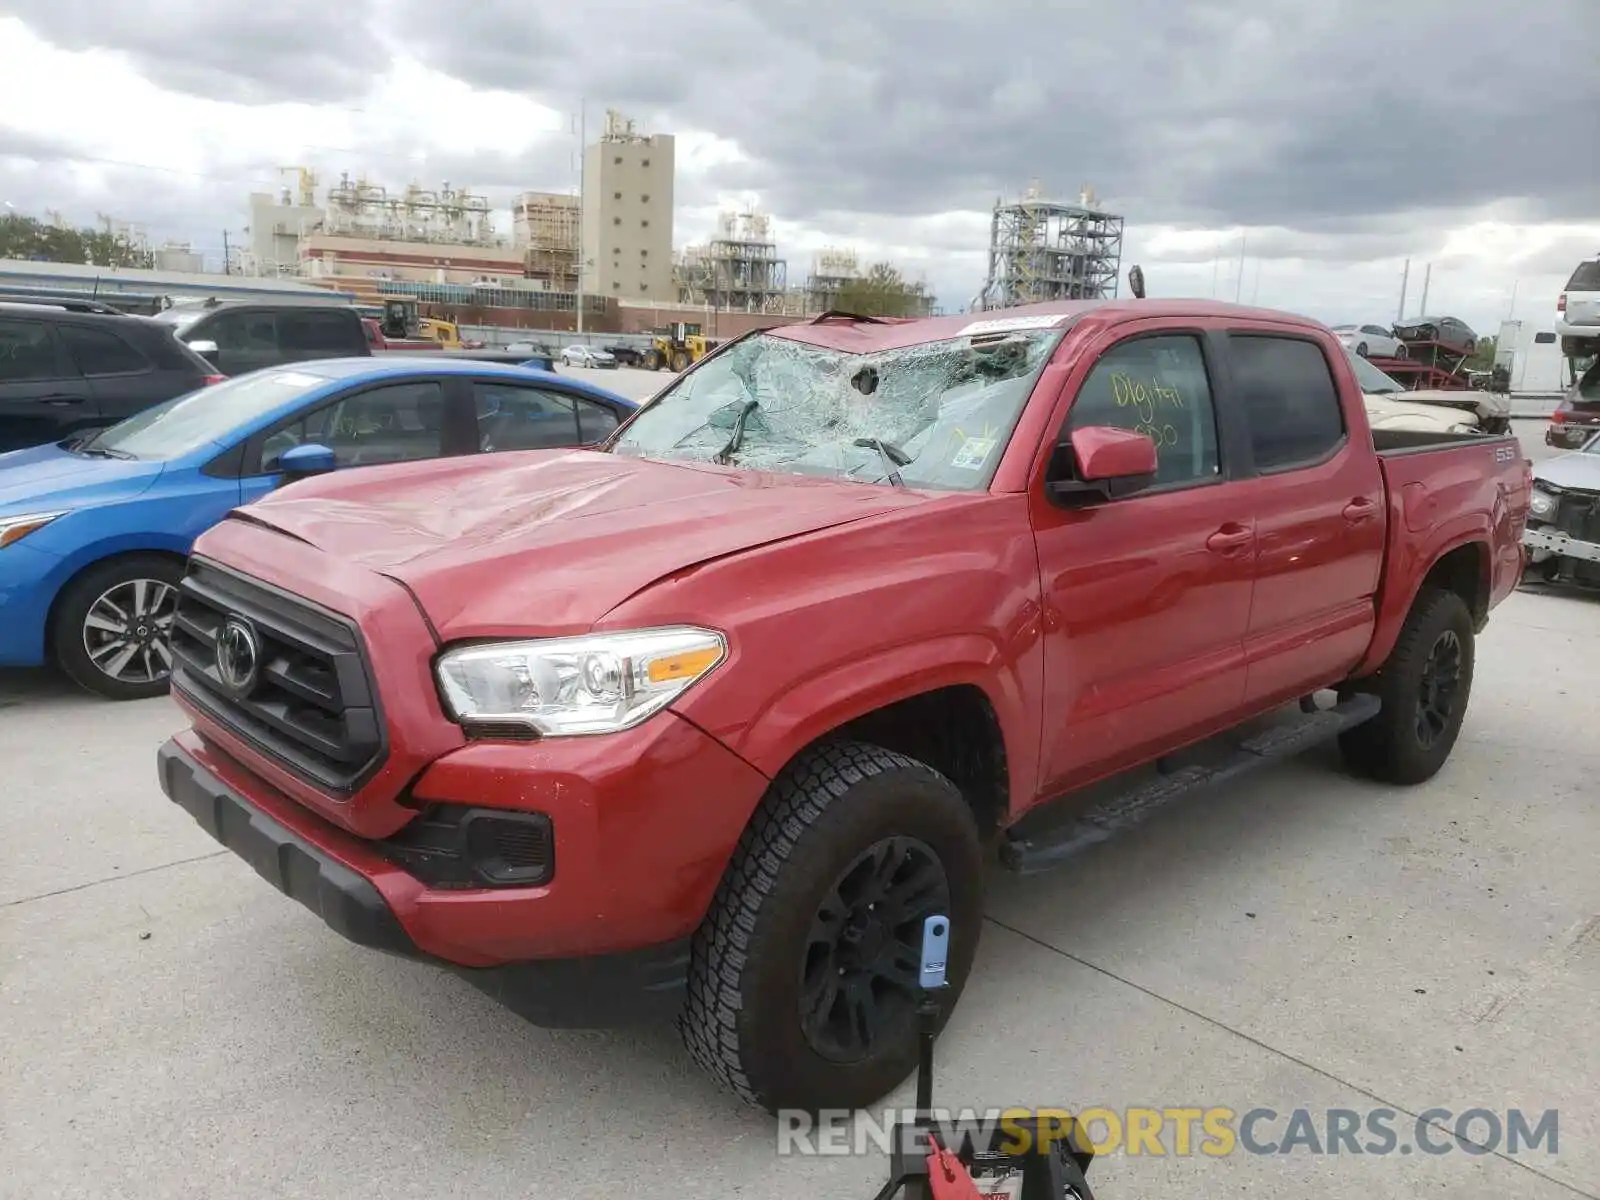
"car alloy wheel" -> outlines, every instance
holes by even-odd
[[[83,647],[90,661],[102,674],[119,683],[134,685],[155,684],[169,677],[172,665],[170,638],[179,593],[171,584],[157,579],[137,578],[119,582],[99,595],[90,606],[82,624]]]

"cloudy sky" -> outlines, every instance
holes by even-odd
[[[280,166],[311,165],[330,177],[345,169],[391,185],[448,180],[505,200],[519,190],[576,187],[574,115],[585,100],[592,134],[612,106],[649,131],[678,135],[677,244],[705,237],[719,209],[755,200],[768,212],[796,280],[822,245],[850,245],[931,282],[946,308],[962,307],[982,284],[991,205],[1039,180],[1046,192],[1072,200],[1086,183],[1127,220],[1125,263],[1142,263],[1151,292],[1256,300],[1334,321],[1393,319],[1406,257],[1414,261],[1407,314],[1416,312],[1424,264],[1433,263],[1429,309],[1455,313],[1488,333],[1511,311],[1547,323],[1558,291],[1578,259],[1600,250],[1600,163],[1592,151],[1600,105],[1600,0],[1065,0],[582,0],[481,0],[446,6],[415,0],[0,0],[0,202],[36,216],[51,208],[82,224],[109,213],[219,257],[224,229],[242,238],[247,193],[281,187]]]

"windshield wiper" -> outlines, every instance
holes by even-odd
[[[722,465],[728,465],[731,456],[738,451],[742,444],[747,420],[750,415],[759,408],[759,402],[753,399],[744,404],[735,420],[731,436],[728,441],[715,457],[714,461]]]
[[[906,486],[897,468],[909,464],[911,459],[898,447],[879,438],[859,438],[854,440],[853,445],[863,448],[876,449],[883,461],[887,480],[895,487]]]
[[[89,445],[74,447],[75,452],[88,457],[121,460],[133,460],[136,456],[128,452]]]

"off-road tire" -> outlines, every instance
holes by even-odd
[[[1378,716],[1341,734],[1339,744],[1345,764],[1353,773],[1383,782],[1409,786],[1428,781],[1444,766],[1458,737],[1469,702],[1475,655],[1473,619],[1465,601],[1455,593],[1430,588],[1417,597],[1391,653],[1377,674],[1347,690],[1374,692],[1383,702]],[[1453,632],[1460,646],[1460,671],[1455,700],[1445,729],[1430,746],[1417,735],[1418,700],[1430,655],[1443,636]]]
[[[185,571],[181,560],[157,554],[127,554],[91,566],[70,581],[62,591],[53,609],[49,634],[51,652],[54,662],[73,682],[90,692],[115,701],[141,699],[164,695],[170,689],[168,676],[156,681],[123,681],[108,675],[93,662],[84,641],[84,622],[97,599],[122,583],[138,579],[158,581],[176,589]]]
[[[745,831],[693,945],[686,1002],[679,1018],[680,1032],[695,1062],[736,1095],[767,1110],[864,1107],[883,1097],[913,1072],[918,1055],[914,1019],[879,1053],[854,1064],[833,1063],[815,1051],[800,1021],[801,970],[807,935],[823,895],[858,855],[886,836],[916,837],[932,849],[944,870],[950,894],[951,939],[940,1025],[958,1001],[972,964],[982,921],[983,852],[971,807],[949,780],[920,762],[871,744],[840,741],[806,750],[776,778]]]

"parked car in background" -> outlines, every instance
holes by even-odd
[[[169,326],[144,317],[122,315],[103,305],[72,301],[42,302],[0,301],[0,453],[86,435],[162,402],[220,381],[224,377],[205,359],[181,344]]]
[[[1402,342],[1436,342],[1465,354],[1470,354],[1476,349],[1477,339],[1475,332],[1464,322],[1451,316],[1430,316],[1397,322],[1393,328],[1394,333]]]
[[[1336,325],[1331,328],[1343,345],[1361,357],[1404,358],[1407,353],[1405,343],[1395,336],[1392,330],[1379,325],[1365,324],[1361,325]]]
[[[1483,432],[1476,414],[1412,399],[1413,393],[1364,358],[1347,348],[1351,366],[1362,392],[1369,423],[1373,429],[1457,434]]]
[[[1555,332],[1561,339],[1562,353],[1570,357],[1585,357],[1600,353],[1600,257],[1583,261],[1574,271],[1558,298]]]
[[[352,307],[335,303],[321,304],[289,302],[277,304],[255,301],[181,301],[153,319],[167,324],[180,339],[230,377],[267,367],[326,358],[372,355],[372,348],[360,314]]]
[[[1596,359],[1564,396],[1553,413],[1545,433],[1546,445],[1566,449],[1575,449],[1585,444],[1600,427],[1600,359]]]
[[[1593,428],[1577,450],[1536,463],[1528,528],[1523,542],[1530,554],[1529,580],[1551,583],[1564,582],[1600,588],[1600,429]]]
[[[619,366],[634,368],[642,367],[644,359],[644,351],[638,346],[619,344],[611,344],[603,348],[616,360]]]
[[[261,497],[289,479],[329,470],[509,450],[575,446],[599,442],[637,407],[623,397],[571,378],[478,361],[383,356],[268,368],[174,400],[85,439],[0,455],[0,667],[56,664],[88,690],[119,700],[163,692],[172,663],[169,640],[184,557],[195,537],[231,509]]]
[[[572,345],[563,349],[560,357],[562,365],[601,369],[614,369],[617,365],[617,359],[608,352],[595,347],[583,345]]]

